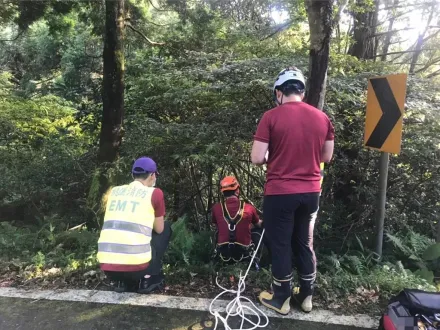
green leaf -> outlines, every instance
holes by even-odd
[[[361,241],[357,235],[355,235],[356,238],[360,248],[362,252],[366,251],[364,249],[364,247]]]
[[[424,252],[423,257],[424,260],[431,261],[440,258],[440,243],[436,243],[428,247],[426,251]]]
[[[420,269],[413,274],[417,276],[418,276],[424,279],[429,283],[433,283],[434,279],[434,273],[431,271],[427,269]]]

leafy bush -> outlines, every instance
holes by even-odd
[[[37,231],[32,228],[21,228],[13,226],[9,223],[3,222],[0,226],[0,262],[6,262],[17,260],[22,263],[22,267],[25,268],[30,265],[36,267],[39,271],[53,267],[62,269],[66,271],[75,270],[79,268],[87,269],[96,267],[97,263],[96,256],[98,234],[86,230],[78,231],[73,231],[57,232],[53,226],[46,226]]]
[[[340,270],[334,272],[322,273],[318,274],[318,285],[320,291],[335,292],[342,296],[346,295],[350,293],[355,293],[357,289],[362,287],[375,290],[380,295],[384,298],[388,298],[406,288],[415,288],[430,291],[436,291],[436,288],[425,280],[414,274],[408,272],[399,265],[386,264],[384,265],[378,265],[366,270],[361,274],[354,274],[348,271]]]
[[[387,232],[387,238],[392,244],[394,249],[392,254],[390,254],[390,258],[400,258],[406,267],[407,267],[414,271],[419,276],[431,283],[433,283],[435,278],[434,273],[440,271],[440,243],[434,243],[434,241],[428,237],[417,233],[410,229],[409,228],[406,234],[400,233],[393,235]]]
[[[65,224],[78,224],[77,219],[84,218],[85,212],[82,200],[89,178],[90,169],[93,165],[87,154],[90,149],[91,137],[88,133],[83,131],[81,125],[91,118],[86,118],[80,121],[76,117],[77,112],[68,101],[52,96],[39,97],[29,100],[14,96],[9,92],[8,97],[0,98],[0,157],[2,161],[0,165],[0,220],[17,220],[31,225],[38,221],[44,226],[54,213],[58,213],[59,217],[65,216],[64,220]]]
[[[173,231],[170,243],[165,258],[165,263],[169,263],[173,267],[197,265],[203,265],[209,262],[213,252],[214,246],[211,240],[212,236],[212,232],[206,232],[194,233],[188,230],[187,225],[187,218],[182,218],[172,224],[172,231]]]
[[[26,257],[33,250],[41,248],[41,242],[38,238],[38,233],[37,235],[28,228],[18,228],[7,222],[0,222],[0,256],[5,259],[11,259],[17,257]]]

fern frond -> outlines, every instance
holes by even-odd
[[[401,238],[397,236],[387,233],[386,235],[388,239],[393,245],[396,248],[405,256],[408,257],[412,254],[410,249],[407,248]]]
[[[326,256],[327,261],[328,260],[335,270],[337,270],[341,269],[341,264],[339,260],[337,255],[332,252],[332,254],[328,256]]]
[[[365,268],[360,258],[352,255],[353,256],[346,256],[345,259],[347,259],[348,263],[348,268],[354,273],[358,275],[361,275],[363,272]]]

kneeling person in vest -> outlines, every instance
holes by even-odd
[[[212,209],[212,221],[217,229],[217,240],[216,253],[219,258],[226,262],[233,261],[237,262],[249,257],[253,250],[258,244],[261,234],[261,226],[262,220],[260,220],[255,207],[240,200],[239,197],[239,188],[240,186],[235,177],[227,176],[222,180],[220,184],[224,199],[222,203],[215,204]]]
[[[148,293],[163,286],[162,260],[171,236],[171,228],[169,223],[164,221],[165,209],[163,191],[155,187],[157,171],[156,163],[150,158],[143,157],[136,160],[132,169],[133,182],[129,184],[112,188],[108,196],[104,221],[98,244],[98,253],[97,257],[101,268],[109,278],[117,283],[116,292],[122,292],[135,289],[138,293]]]

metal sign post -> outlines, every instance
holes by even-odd
[[[389,153],[385,152],[382,152],[380,157],[379,168],[379,188],[378,205],[376,227],[376,252],[381,258],[382,254],[383,245],[384,223],[385,213],[387,184],[388,174],[389,157]]]

